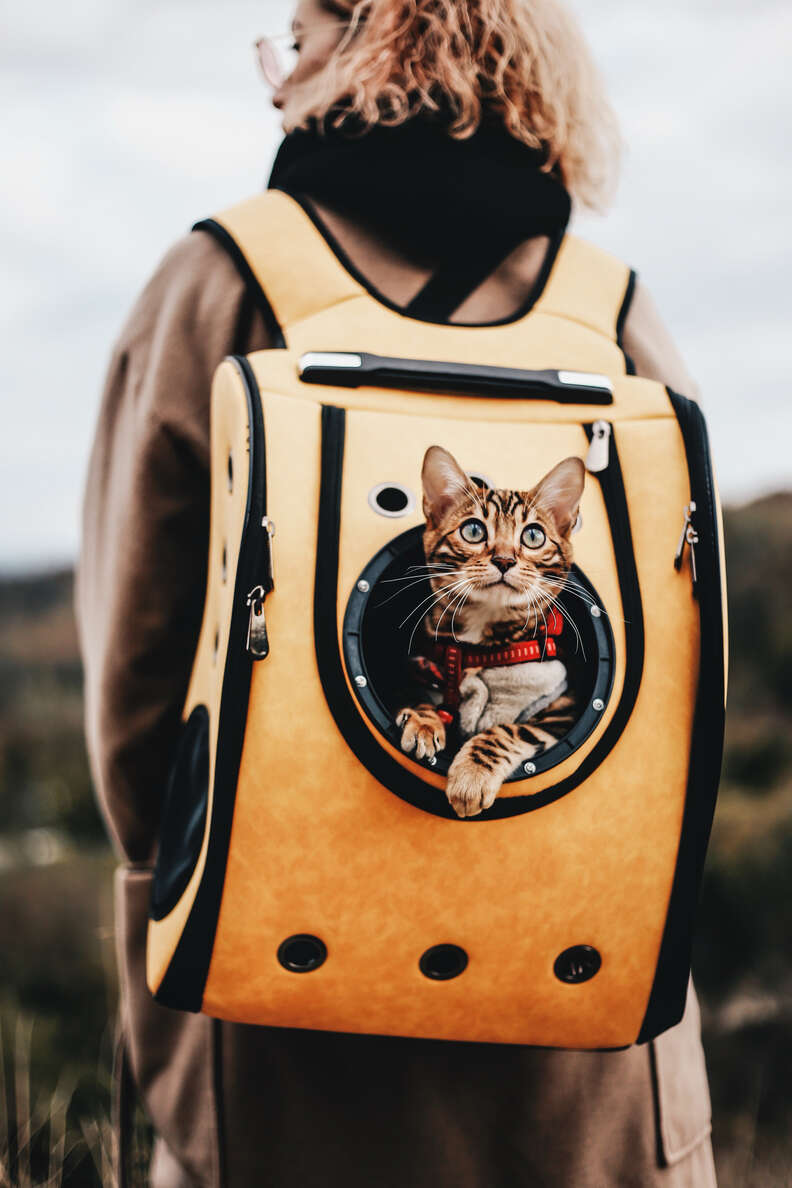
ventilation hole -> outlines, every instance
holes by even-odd
[[[227,582],[227,548],[224,542],[222,553],[221,564],[221,574],[223,583]]]
[[[227,477],[228,491],[233,492],[233,460],[232,453],[229,451],[227,466]]]
[[[213,652],[212,660],[215,664],[218,658],[220,639],[220,635],[219,628],[217,628],[214,635]]]
[[[587,981],[594,977],[601,967],[602,961],[600,954],[596,949],[588,945],[577,945],[564,950],[557,958],[554,964],[554,974],[560,980],[569,984],[575,984]]]
[[[419,967],[422,973],[427,977],[434,980],[449,980],[461,974],[465,969],[468,963],[468,956],[464,949],[456,945],[450,944],[440,944],[427,949],[420,958]]]
[[[474,484],[492,489],[495,489],[495,483],[484,472],[476,470],[477,471],[468,472],[468,476]]]
[[[282,941],[277,951],[277,957],[282,966],[290,971],[299,973],[308,972],[317,968],[323,964],[327,956],[327,950],[322,940],[315,936],[308,934],[296,934]]]
[[[394,518],[406,515],[414,507],[414,498],[412,492],[401,484],[388,482],[377,485],[370,492],[368,498],[370,506],[381,515]]]

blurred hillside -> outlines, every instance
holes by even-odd
[[[788,1073],[792,1057],[792,621],[788,609],[792,582],[792,494],[784,492],[726,512],[731,657],[726,759],[698,919],[694,974],[701,997],[715,1117],[715,1139],[721,1188],[792,1184],[792,1085]],[[94,803],[82,736],[81,674],[72,609],[73,576],[64,571],[0,581],[0,944],[4,975],[0,989],[0,1024],[9,1053],[19,1016],[35,1021],[28,1047],[35,1100],[53,1092],[60,1081],[76,1088],[73,1109],[83,1116],[107,1109],[109,1031],[115,996],[110,908],[112,860]],[[86,1149],[69,1157],[79,1169],[68,1183],[94,1183]]]

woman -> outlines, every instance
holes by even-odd
[[[250,298],[232,262],[209,236],[198,232],[178,241],[162,262],[129,316],[112,358],[87,477],[76,602],[86,673],[86,731],[96,785],[109,827],[125,860],[117,881],[118,952],[122,986],[122,1028],[131,1070],[158,1135],[150,1178],[153,1186],[330,1185],[598,1188],[705,1188],[715,1184],[710,1138],[710,1107],[693,986],[682,1023],[648,1045],[610,1053],[559,1051],[238,1026],[166,1010],[152,1003],[144,978],[145,927],[160,807],[203,609],[208,528],[210,379],[222,357],[276,345],[277,330]],[[578,31],[553,0],[299,0],[294,19],[297,66],[272,97],[286,132],[269,184],[302,196],[335,249],[380,299],[416,317],[470,324],[504,321],[531,300],[552,246],[564,232],[572,198],[582,206],[602,206],[613,179],[617,146],[612,117]],[[644,288],[639,282],[625,311],[622,341],[638,372],[694,395],[696,391]]]

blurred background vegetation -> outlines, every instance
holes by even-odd
[[[73,572],[61,571],[0,580],[0,949],[3,973],[0,989],[0,1032],[5,1065],[0,1065],[0,1184],[43,1182],[53,1174],[52,1149],[65,1171],[64,1184],[90,1186],[106,1177],[110,1075],[116,990],[111,917],[112,858],[94,802],[82,735],[81,673],[72,609]],[[788,609],[792,582],[792,493],[782,493],[725,511],[731,650],[729,704],[724,772],[698,915],[693,974],[700,994],[714,1111],[714,1141],[721,1188],[779,1188],[792,1183],[792,1076],[792,692],[792,618]]]

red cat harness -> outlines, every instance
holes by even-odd
[[[557,656],[557,646],[555,638],[561,634],[564,625],[562,616],[554,610],[547,615],[545,622],[539,625],[540,637],[519,641],[506,645],[488,647],[463,643],[435,643],[430,657],[413,657],[415,676],[424,683],[443,690],[443,702],[437,712],[444,721],[450,722],[459,708],[460,700],[459,688],[464,670],[468,668],[487,668],[507,666],[532,661],[539,661]]]

